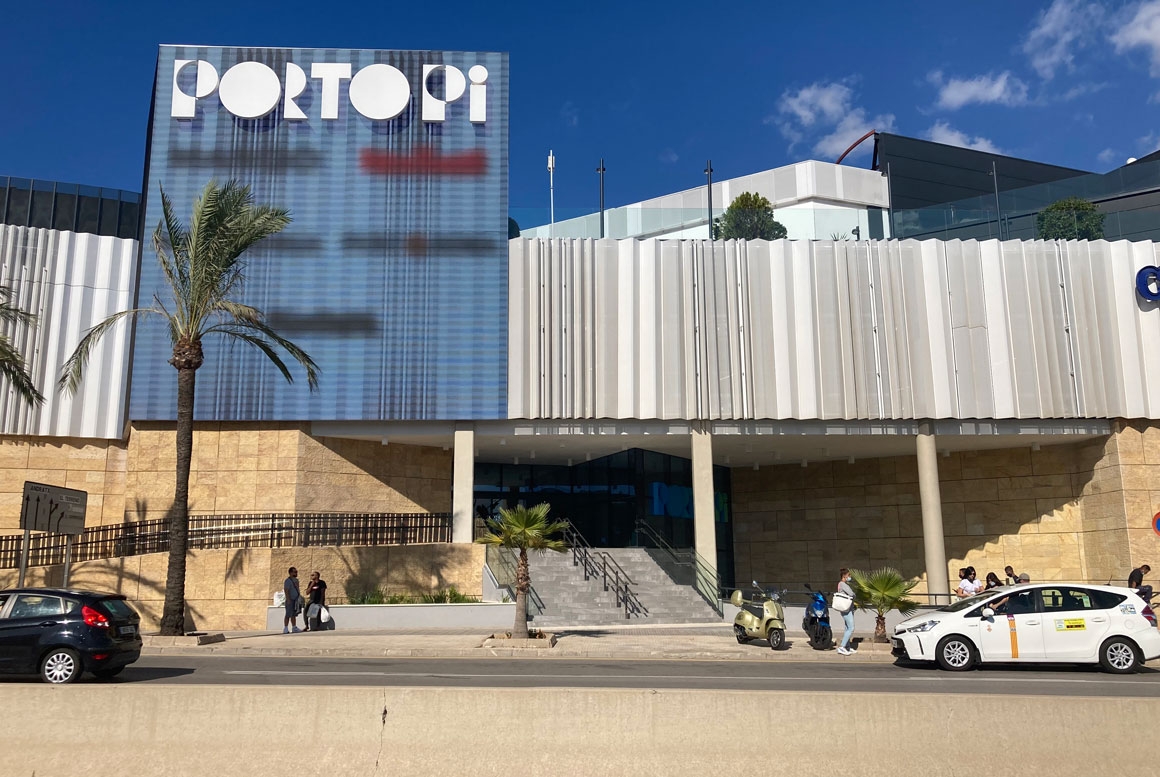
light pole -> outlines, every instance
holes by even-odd
[[[549,234],[550,238],[554,237],[554,178],[555,158],[552,150],[550,149],[547,161],[547,169],[549,173],[550,205],[550,227]]]
[[[604,202],[604,181],[605,169],[602,157],[596,170],[599,176],[599,237],[604,239],[605,235],[604,212],[605,207]]]
[[[707,208],[709,235],[709,240],[713,239],[713,214],[712,201],[712,177],[713,169],[711,165],[711,160],[707,160],[706,167],[704,172],[707,177]]]

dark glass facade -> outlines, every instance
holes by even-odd
[[[140,228],[140,196],[135,192],[13,177],[0,177],[0,222],[8,225],[51,229],[138,240]]]
[[[596,547],[627,547],[652,544],[637,530],[637,520],[645,521],[675,548],[694,548],[692,470],[691,460],[640,449],[632,449],[571,466],[528,463],[477,463],[475,469],[475,505],[493,515],[499,507],[546,502],[552,506],[551,515],[570,520],[590,544]],[[733,580],[733,549],[730,472],[728,467],[713,467],[717,564],[722,580]]]
[[[210,180],[249,184],[257,202],[287,208],[293,219],[288,228],[247,252],[246,284],[239,300],[264,312],[273,328],[308,352],[320,367],[319,392],[308,392],[300,367],[290,364],[297,380],[291,386],[261,351],[223,339],[206,340],[206,364],[199,370],[195,412],[197,420],[427,420],[504,418],[507,410],[507,296],[508,58],[502,53],[162,46],[158,61],[146,158],[146,225],[159,223],[162,186],[182,220],[188,220],[195,198]],[[174,420],[176,373],[167,363],[172,347],[164,325],[147,319],[136,326],[130,411],[133,420]],[[151,249],[143,251],[139,301],[169,297],[166,282]],[[442,121],[424,115],[424,88],[437,97],[447,96],[447,67],[457,68],[464,96],[446,104]],[[386,99],[410,94],[395,118],[375,120]],[[270,101],[241,118],[264,94]],[[486,120],[469,114],[485,104]],[[346,72],[324,81],[322,72]]]

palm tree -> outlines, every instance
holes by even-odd
[[[27,404],[34,406],[41,404],[45,399],[37,389],[28,373],[25,359],[6,332],[0,331],[0,377],[5,378]],[[12,324],[35,325],[36,317],[20,308],[11,301],[13,294],[12,288],[0,287],[0,324],[7,325]]]
[[[873,641],[878,642],[887,642],[885,619],[888,612],[896,609],[905,616],[913,614],[918,609],[918,603],[906,597],[918,582],[904,578],[898,570],[889,566],[868,572],[853,569],[851,573],[855,595],[855,603],[859,608],[875,610],[877,614]]]
[[[279,347],[304,367],[311,391],[317,387],[317,365],[306,352],[271,329],[260,310],[235,300],[245,282],[245,252],[266,237],[278,233],[291,222],[287,210],[255,204],[249,188],[233,180],[220,187],[212,180],[195,200],[189,227],[177,219],[170,199],[161,191],[163,217],[153,235],[153,245],[172,294],[167,304],[155,295],[153,306],[118,312],[87,331],[64,366],[60,386],[74,393],[81,382],[84,366],[98,340],[123,318],[160,317],[166,325],[174,348],[169,362],[177,371],[176,477],[174,501],[169,517],[169,555],[164,606],[160,627],[162,635],[184,634],[186,556],[188,547],[188,491],[192,454],[195,375],[204,362],[202,338],[211,334],[223,335],[255,347],[268,357],[290,383],[294,379],[275,349]]]
[[[528,550],[564,552],[569,548],[565,542],[552,536],[564,530],[569,525],[565,522],[548,521],[550,506],[546,503],[541,503],[530,508],[520,505],[514,508],[501,508],[499,520],[487,519],[488,532],[476,539],[477,543],[515,549],[519,550],[516,579],[516,608],[513,638],[527,639],[529,635],[526,602],[530,584]]]

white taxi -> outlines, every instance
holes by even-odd
[[[980,662],[1028,663],[1041,662],[1068,663],[1099,663],[1107,672],[1126,673],[1135,671],[1146,661],[1160,657],[1160,633],[1152,608],[1132,589],[1088,584],[1047,583],[998,587],[904,621],[896,626],[892,639],[893,655],[911,660],[936,662],[943,670],[966,671]]]

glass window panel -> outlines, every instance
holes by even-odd
[[[119,202],[115,200],[105,199],[100,199],[100,211],[98,233],[103,236],[113,236],[117,235],[119,212]]]
[[[139,209],[139,204],[135,202],[122,201],[120,207],[120,217],[117,236],[121,238],[134,239],[138,236]]]
[[[29,189],[10,186],[8,194],[7,212],[4,219],[5,223],[18,226],[27,226],[31,193]]]
[[[80,197],[77,212],[77,222],[76,231],[94,234],[98,233],[98,222],[100,202],[97,197],[87,196],[82,193]]]
[[[76,193],[57,193],[52,226],[54,230],[71,231],[75,230],[77,199]]]

